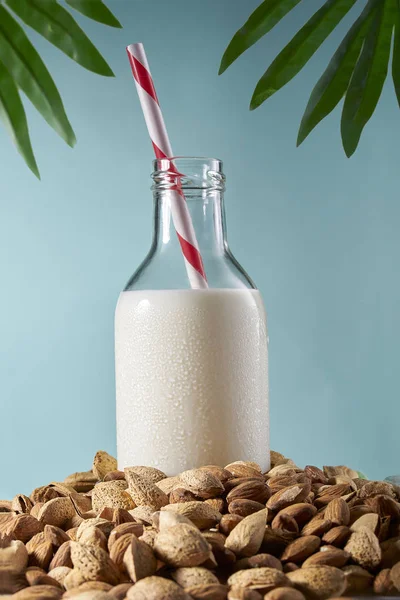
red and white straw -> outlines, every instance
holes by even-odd
[[[127,46],[127,52],[144,116],[156,157],[160,159],[173,157],[171,146],[165,124],[159,104],[144,48],[141,42]],[[207,282],[203,264],[190,214],[184,194],[179,188],[170,190],[171,196],[171,212],[175,229],[180,243],[191,288],[208,288]]]

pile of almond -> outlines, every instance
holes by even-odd
[[[207,465],[170,478],[154,467],[136,466],[118,472],[116,460],[105,452],[98,451],[91,471],[75,473],[64,480],[35,489],[30,496],[18,495],[11,501],[0,501],[0,596],[17,600],[74,598],[85,600],[316,600],[373,593],[381,595],[400,595],[400,488],[387,482],[369,481],[348,467],[298,468],[291,460],[276,452],[271,452],[271,470],[266,474],[253,462],[237,461],[225,466]]]

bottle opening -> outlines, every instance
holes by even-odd
[[[152,175],[154,181],[153,190],[160,190],[172,189],[177,187],[186,190],[214,190],[223,191],[225,187],[225,177],[223,173],[223,164],[221,160],[215,158],[197,157],[179,157],[164,158],[153,160],[154,171]]]

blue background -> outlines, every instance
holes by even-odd
[[[91,466],[92,457],[99,447],[115,453],[113,316],[117,295],[148,249],[151,237],[152,202],[149,189],[152,153],[125,52],[127,43],[144,41],[175,153],[222,157],[228,181],[226,201],[231,248],[262,290],[269,315],[272,447],[294,458],[300,464],[347,464],[376,478],[399,472],[398,340],[400,335],[398,262],[400,249],[398,184],[400,115],[389,79],[375,116],[366,129],[358,152],[348,161],[340,145],[338,110],[325,120],[298,150],[295,146],[298,125],[312,87],[360,6],[355,8],[295,80],[256,111],[247,110],[253,87],[276,54],[323,0],[302,2],[283,23],[244,55],[220,78],[217,74],[220,59],[229,40],[257,5],[257,0],[171,0],[107,0],[125,28],[117,31],[75,15],[112,66],[117,79],[102,78],[82,69],[36,34],[31,34],[55,79],[78,137],[76,149],[69,149],[27,103],[32,139],[42,175],[41,183],[29,172],[1,128],[0,147],[0,250],[1,272],[0,319],[0,444],[1,470],[0,497],[8,497]]]

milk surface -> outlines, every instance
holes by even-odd
[[[269,466],[268,359],[266,317],[260,293],[256,290],[234,289],[127,291],[120,294],[116,310],[115,334],[118,467],[141,465],[155,466],[170,475],[198,466],[210,464],[225,465],[235,460],[250,460],[258,462],[265,471]]]

